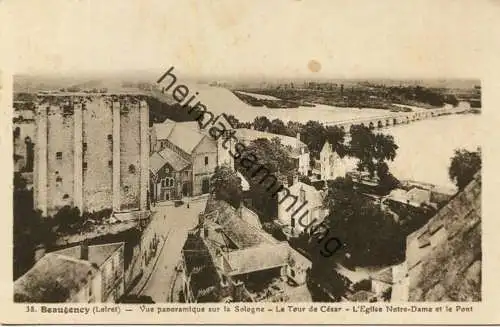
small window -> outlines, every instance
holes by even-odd
[[[112,141],[113,139],[113,138],[112,134],[108,134],[107,137],[108,141]]]
[[[82,149],[83,151],[87,151],[87,143],[83,143]]]
[[[64,194],[63,199],[65,200],[69,198],[69,195],[68,194]]]
[[[124,191],[126,194],[129,190],[129,187],[128,186],[124,186]]]
[[[129,166],[129,173],[134,174],[135,174],[136,170],[136,167],[132,164],[130,165]]]
[[[205,166],[208,165],[208,156],[205,156]]]
[[[62,181],[62,177],[58,176],[56,179],[57,184],[58,183],[61,183]]]
[[[88,165],[87,166],[87,162],[83,162],[82,167],[85,171],[86,170]]]
[[[56,158],[57,160],[61,160],[62,158],[62,152],[56,152]]]
[[[108,163],[108,167],[112,167],[113,165],[113,160],[109,160]]]

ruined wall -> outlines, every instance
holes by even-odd
[[[140,203],[140,135],[140,108],[138,102],[134,102],[122,101],[120,109],[120,194],[121,210],[134,210],[139,209]]]
[[[49,215],[56,212],[65,205],[73,206],[73,182],[74,178],[73,173],[74,157],[73,148],[73,128],[74,123],[70,99],[66,97],[61,97],[54,100],[50,105],[47,112],[47,203]]]
[[[112,208],[117,211],[136,209],[145,209],[147,205],[148,183],[148,165],[149,140],[147,104],[139,96],[129,95],[74,94],[61,96],[39,97],[37,101],[37,111],[35,141],[34,185],[35,207],[41,209],[44,215],[53,215],[64,205],[76,206],[83,212],[91,212]]]
[[[98,97],[85,101],[83,107],[83,135],[82,144],[75,144],[75,147],[82,146],[83,174],[83,203],[84,210],[89,212],[96,211],[112,207],[112,155],[113,151],[112,136],[112,115],[111,104],[102,97]]]

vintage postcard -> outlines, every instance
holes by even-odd
[[[499,50],[498,19],[500,4],[492,1],[339,1],[335,0],[199,1],[150,0],[1,1],[1,86],[3,174],[2,203],[2,323],[261,324],[499,324],[499,268],[497,182],[498,81],[493,74]]]

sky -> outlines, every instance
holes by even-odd
[[[179,73],[189,76],[269,77],[360,78],[477,78],[489,69],[485,63],[492,61],[500,35],[487,29],[500,17],[500,3],[492,1],[392,0],[272,0],[254,0],[248,1],[216,0],[148,0],[142,1],[120,0],[38,0],[13,1],[4,0],[1,4],[1,36],[9,41],[10,51],[2,51],[0,59],[15,73],[43,73],[78,74],[92,72],[113,72],[143,70],[161,73],[173,65]],[[320,64],[319,69],[310,70],[312,60]]]

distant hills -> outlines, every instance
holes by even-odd
[[[62,88],[75,87],[85,89],[100,88],[106,88],[110,90],[118,90],[136,88],[139,83],[143,88],[145,83],[153,85],[162,72],[128,72],[117,74],[81,74],[73,76],[69,75],[18,75],[14,76],[14,92],[34,92],[41,91],[58,90]],[[278,79],[262,80],[239,78],[241,79],[231,79],[225,78],[223,81],[211,80],[205,77],[199,78],[188,78],[180,83],[191,81],[215,84],[222,84],[226,87],[252,86],[277,85],[285,83],[299,83],[310,82],[343,84],[348,88],[350,85],[365,84],[392,86],[409,86],[420,85],[424,87],[435,88],[460,89],[470,89],[481,85],[481,81],[477,79],[410,79],[406,80],[396,79],[324,79],[313,80],[299,78],[295,79]]]

